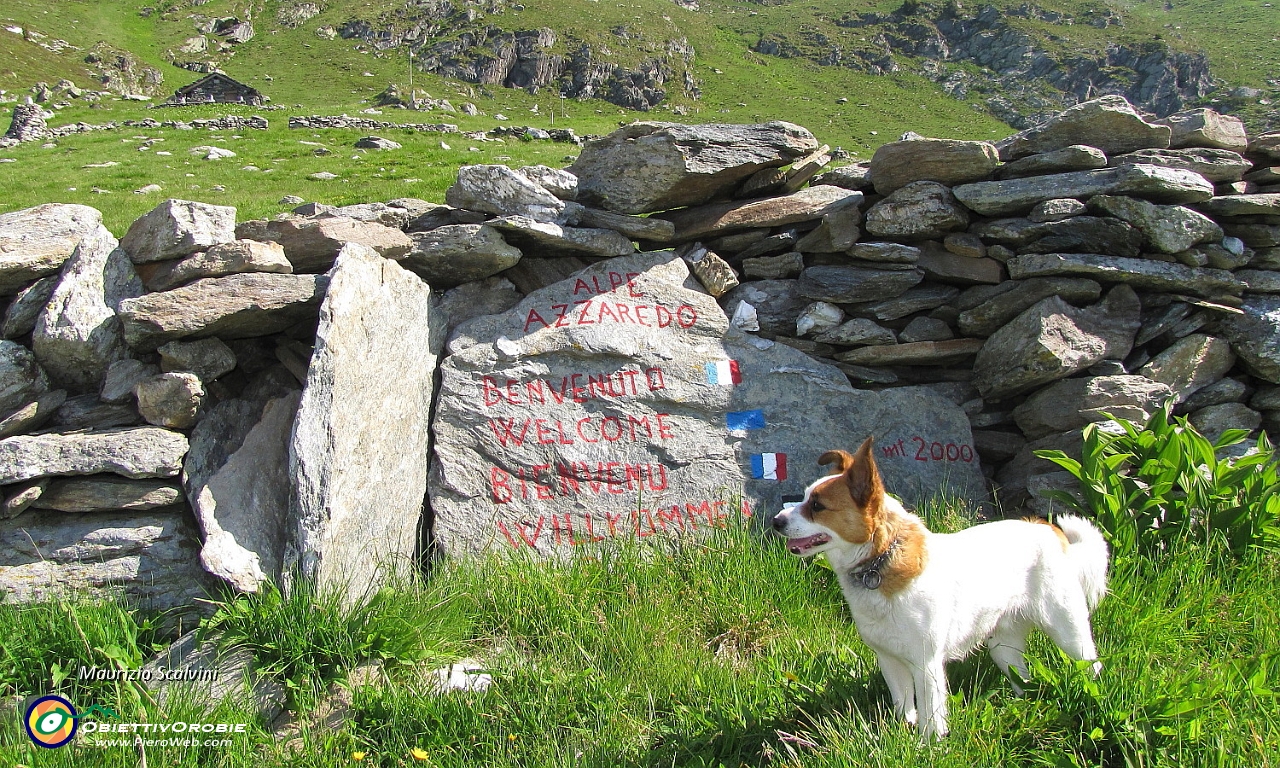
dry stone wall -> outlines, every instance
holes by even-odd
[[[197,594],[312,578],[354,599],[425,555],[517,550],[561,558],[601,540],[692,537],[746,516],[765,518],[821,474],[817,456],[872,438],[890,489],[912,504],[955,495],[996,514],[1044,509],[1039,490],[1070,486],[1034,449],[1079,450],[1081,428],[1113,414],[1139,420],[1169,399],[1205,433],[1277,428],[1280,404],[1280,135],[1246,136],[1239,122],[1201,109],[1152,121],[1118,97],[1103,97],[998,143],[908,138],[883,146],[869,162],[824,170],[831,156],[804,127],[635,124],[585,145],[570,169],[464,167],[444,206],[411,199],[337,207],[309,203],[271,221],[238,221],[230,208],[168,200],[115,238],[90,207],[52,204],[0,216],[0,487],[0,583],[17,599],[43,599],[66,589],[123,589],[150,608],[191,607]]]

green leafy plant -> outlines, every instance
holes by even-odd
[[[1116,554],[1165,550],[1180,541],[1223,537],[1236,556],[1254,547],[1274,547],[1280,540],[1280,482],[1274,448],[1264,433],[1249,454],[1234,458],[1222,457],[1224,450],[1244,441],[1248,433],[1243,430],[1228,430],[1213,444],[1183,418],[1171,416],[1172,400],[1152,415],[1144,426],[1121,418],[1112,418],[1121,431],[1112,432],[1095,423],[1084,428],[1081,459],[1077,461],[1059,450],[1038,450],[1035,455],[1059,465],[1080,480],[1080,496],[1061,491],[1047,491],[1046,496],[1091,515],[1105,532]]]

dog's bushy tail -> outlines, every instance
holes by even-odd
[[[1077,563],[1082,586],[1090,612],[1100,603],[1107,590],[1107,576],[1109,560],[1109,552],[1105,539],[1100,531],[1088,520],[1074,515],[1057,515],[1054,522],[1064,533],[1069,543],[1068,556]]]

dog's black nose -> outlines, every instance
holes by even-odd
[[[786,522],[783,516],[787,510],[783,510],[775,515],[772,521],[772,527],[780,533],[785,526]]]

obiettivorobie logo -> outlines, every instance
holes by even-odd
[[[27,708],[24,722],[28,735],[37,746],[53,749],[63,746],[73,739],[78,729],[79,720],[97,714],[118,720],[118,715],[110,708],[93,704],[80,714],[68,699],[58,695],[45,695],[34,700]]]

